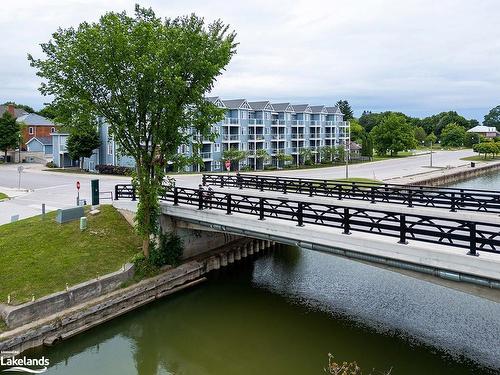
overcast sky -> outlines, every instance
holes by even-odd
[[[210,21],[219,17],[237,31],[238,51],[212,94],[228,99],[245,97],[250,100],[262,99],[332,105],[339,99],[348,99],[358,116],[363,110],[381,111],[395,110],[416,116],[425,116],[443,111],[455,110],[467,117],[481,120],[490,108],[500,104],[500,5],[498,0],[335,0],[275,1],[169,0],[165,1],[140,1],[141,6],[151,6],[160,17],[171,17],[194,12]],[[28,1],[19,0],[2,3],[0,15],[0,102],[11,100],[40,108],[49,100],[37,91],[40,81],[26,59],[27,52],[41,57],[39,44],[47,41],[58,27],[77,26],[82,20],[93,21],[107,11],[126,11],[132,15],[136,1],[116,0],[52,0]]]

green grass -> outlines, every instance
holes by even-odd
[[[94,216],[88,215],[88,228],[81,233],[78,220],[63,224],[55,223],[55,212],[49,213],[43,222],[39,216],[0,226],[0,302],[6,302],[7,295],[11,295],[12,303],[17,304],[29,301],[33,293],[36,298],[58,291],[64,290],[66,283],[71,286],[100,275],[106,274],[117,270],[140,250],[141,242],[134,230],[114,207],[102,205],[100,214]]]
[[[9,197],[5,194],[0,192],[0,200],[8,198]]]
[[[379,184],[383,183],[381,181],[367,178],[356,177],[353,177],[345,179],[347,178],[336,179],[335,181],[349,182],[364,183],[374,183]]]
[[[495,161],[500,160],[500,156],[493,157],[489,156],[485,158],[484,156],[474,155],[476,156],[471,156],[462,158],[459,160],[470,161]]]

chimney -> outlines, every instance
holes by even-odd
[[[12,104],[8,104],[8,106],[7,110],[11,115],[11,116],[15,118],[16,117],[15,110],[15,106]]]

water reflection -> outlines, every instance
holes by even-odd
[[[481,374],[490,372],[465,358],[471,358],[496,367],[500,357],[500,305],[492,302],[382,269],[321,253],[293,248],[287,248],[251,262],[241,264],[213,275],[207,283],[149,305],[56,346],[36,352],[50,357],[52,365],[48,374],[258,374],[262,373],[291,374],[320,374],[327,361],[327,353],[332,352],[338,360],[356,361],[365,369],[376,368],[382,370],[393,367],[393,374]]]

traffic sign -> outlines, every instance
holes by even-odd
[[[231,162],[230,160],[226,160],[225,162],[225,166],[227,170],[228,171],[229,171],[231,166]]]
[[[77,180],[76,185],[77,190],[80,190],[80,182],[78,181]]]

